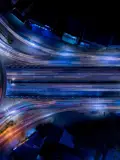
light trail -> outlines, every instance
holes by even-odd
[[[26,45],[28,45],[31,47],[36,47],[40,49],[39,56],[33,55],[29,55],[28,51],[25,53],[19,52],[12,48],[8,45],[4,43],[4,45],[6,45],[6,47],[1,46],[2,51],[1,52],[7,56],[16,60],[16,61],[18,60],[22,62],[27,63],[39,65],[52,66],[85,66],[83,65],[90,66],[119,66],[120,64],[119,62],[120,60],[119,56],[114,56],[112,53],[112,56],[105,56],[107,51],[100,52],[100,51],[92,53],[88,52],[82,52],[78,50],[78,52],[75,51],[71,52],[65,51],[60,52],[52,49],[53,50],[48,49],[48,48],[37,45],[33,46],[28,40],[26,40],[15,32],[1,19],[0,20],[1,24],[7,29],[7,31],[11,33],[20,43],[21,45],[21,42]],[[45,60],[43,55],[48,55],[46,56],[51,57],[50,60]],[[67,59],[65,58],[67,55]],[[52,55],[53,57],[50,56]],[[37,48],[33,48],[35,49]]]
[[[12,142],[15,139],[21,139],[21,134],[24,132],[26,132],[27,128],[35,127],[38,124],[43,120],[49,117],[51,117],[58,113],[69,111],[75,111],[88,114],[92,111],[95,110],[99,112],[98,116],[104,113],[105,112],[115,112],[119,111],[119,106],[115,106],[117,105],[115,104],[119,99],[120,98],[115,99],[117,98],[111,99],[93,98],[92,101],[88,98],[82,98],[84,99],[70,100],[59,100],[61,99],[55,100],[45,100],[47,101],[27,99],[20,103],[10,107],[7,111],[7,113],[5,110],[3,114],[2,112],[1,123],[0,130],[5,127],[5,125],[12,121],[14,121],[14,123],[13,127],[8,126],[0,135],[0,145],[3,146],[7,146],[8,148],[8,144]],[[15,117],[18,112],[17,117],[14,118],[14,115]]]
[[[7,87],[6,96],[16,96],[27,97],[27,96],[32,98],[33,97],[38,96],[44,99],[50,97],[54,99],[55,98],[72,98],[74,99],[76,97],[106,97],[119,96],[120,94],[120,86],[119,82],[118,84],[94,84],[76,83],[67,83],[69,84],[63,83],[51,83],[53,84],[47,83],[12,83],[10,84],[9,82],[9,87]]]
[[[17,68],[7,68],[7,78],[8,82],[9,80],[15,83],[18,82],[34,82],[72,82],[108,82],[112,81],[116,82],[120,82],[120,73],[118,68],[80,68],[70,68],[72,69],[66,68],[35,68],[37,69],[31,68],[25,68],[21,69]],[[14,77],[14,81],[13,79]]]
[[[106,55],[106,51],[100,52],[100,51],[92,53],[91,52],[73,51],[69,51],[65,50],[61,51],[54,49],[56,48],[51,49],[37,44],[33,45],[33,42],[27,40],[15,32],[0,18],[0,23],[6,30],[9,33],[18,41],[20,47],[24,46],[32,48],[38,53],[39,49],[39,55],[37,54],[28,53],[27,49],[23,52],[19,50],[18,46],[11,46],[4,42],[0,38],[0,54],[5,57],[16,61],[21,64],[38,65],[47,67],[48,66],[52,66],[56,67],[61,66],[62,69],[52,69],[54,70],[47,69],[36,71],[24,69],[20,71],[16,70],[7,71],[7,75],[8,85],[7,92],[8,96],[13,95],[10,93],[14,93],[18,94],[21,93],[32,94],[36,93],[40,95],[38,101],[33,99],[25,99],[18,104],[12,105],[7,107],[7,109],[0,113],[0,128],[3,132],[0,134],[0,145],[6,145],[12,141],[17,137],[19,140],[21,133],[26,131],[28,127],[34,127],[43,120],[56,114],[62,112],[71,111],[75,111],[83,113],[90,113],[93,111],[98,111],[98,115],[104,112],[112,112],[119,111],[120,107],[119,101],[117,104],[117,100],[119,100],[119,96],[110,98],[99,98],[100,95],[96,96],[98,97],[94,99],[90,92],[95,92],[99,93],[104,92],[117,92],[119,95],[120,89],[120,84],[98,84],[68,83],[69,84],[62,83],[58,84],[52,83],[54,84],[45,83],[47,84],[40,83],[40,80],[44,81],[59,81],[63,80],[63,82],[66,80],[75,81],[75,79],[79,81],[81,80],[85,80],[89,82],[90,80],[95,81],[99,80],[103,81],[111,80],[115,81],[120,81],[120,75],[119,70],[115,70],[113,69],[102,72],[101,70],[95,72],[89,70],[75,71],[76,69],[72,72],[71,70],[68,71],[63,69],[64,66],[72,67],[76,66],[80,67],[91,66],[120,66],[120,58],[118,54],[114,57],[114,53],[111,55]],[[18,80],[23,81],[23,79],[29,81],[33,79],[38,79],[39,83],[37,84],[33,84],[23,83],[23,85],[15,81]],[[3,131],[3,130],[7,123],[13,121],[16,123],[11,127],[9,126]],[[89,98],[81,98],[82,92],[88,92],[91,94],[88,94]],[[74,96],[69,99],[62,99],[65,95]],[[55,98],[52,97],[58,93],[59,97]],[[45,99],[42,99],[41,95],[45,96]],[[48,59],[44,57],[48,55]],[[8,82],[12,80],[12,83]],[[51,97],[48,96],[51,95]],[[79,95],[79,97],[76,96]]]

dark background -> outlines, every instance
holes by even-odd
[[[118,9],[113,6],[110,8],[109,4],[106,5],[103,3],[96,2],[96,4],[91,2],[85,1],[80,1],[76,3],[75,1],[64,2],[58,1],[52,1],[46,2],[48,1],[32,0],[18,0],[20,1],[16,4],[16,8],[22,13],[27,7],[26,15],[25,13],[26,18],[30,18],[38,22],[49,25],[50,26],[59,33],[67,32],[74,36],[82,37],[84,33],[84,39],[90,41],[103,44],[105,45],[114,44],[120,44],[120,34],[119,30],[120,26],[119,21],[119,14],[118,14],[113,11]],[[9,10],[10,7],[11,9],[11,0],[0,0],[0,9],[1,11],[5,11]]]

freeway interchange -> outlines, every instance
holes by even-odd
[[[17,126],[13,129],[15,134],[22,132],[26,129],[26,126],[33,126],[42,119],[47,117],[51,117],[55,114],[60,112],[71,111],[76,111],[92,115],[93,111],[97,116],[102,116],[106,113],[111,112],[119,113],[119,109],[120,101],[119,103],[120,87],[120,68],[119,70],[120,62],[120,58],[119,51],[113,50],[101,50],[92,52],[90,51],[85,52],[79,47],[71,46],[60,41],[56,41],[54,45],[51,45],[53,40],[51,40],[51,43],[45,42],[45,38],[41,39],[31,34],[28,39],[28,34],[16,32],[7,22],[2,16],[0,19],[0,26],[4,35],[8,35],[14,40],[10,45],[1,35],[0,40],[0,55],[5,67],[6,73],[6,93],[5,98],[1,106],[0,110],[1,124],[0,128],[4,128],[7,122],[12,120],[16,122]],[[0,137],[0,144],[8,143],[8,139],[10,139],[11,133],[8,137],[5,131]],[[35,41],[39,39],[39,43]]]

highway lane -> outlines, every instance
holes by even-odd
[[[111,83],[106,84],[102,83],[102,84],[76,83],[37,83],[8,83],[7,86],[6,96],[15,97],[32,97],[30,98],[40,97],[44,99],[49,97],[54,98],[60,98],[58,97],[64,98],[68,98],[66,99],[73,98],[73,99],[76,97],[115,97],[120,95],[120,84],[109,84]]]
[[[7,70],[8,87],[6,92],[7,96],[13,95],[13,97],[17,95],[22,97],[24,95],[39,95],[38,101],[34,99],[24,99],[18,103],[14,102],[17,104],[11,103],[7,105],[8,106],[3,105],[4,112],[0,113],[2,127],[4,127],[8,122],[12,120],[16,122],[15,126],[3,133],[0,137],[0,144],[7,144],[15,138],[17,138],[13,135],[18,135],[26,130],[29,125],[30,128],[34,126],[42,120],[47,117],[52,116],[56,113],[67,111],[77,111],[88,114],[94,111],[98,111],[98,115],[104,115],[104,112],[119,112],[119,106],[120,84],[95,84],[97,85],[78,83],[66,84],[62,83],[58,84],[53,83],[49,84],[37,83],[38,84],[28,83],[18,83],[18,81],[23,81],[23,79],[30,82],[37,80],[39,82],[58,81],[62,82],[71,81],[75,82],[86,81],[119,81],[120,77],[119,70],[115,69],[106,70],[88,69],[83,69],[79,70],[73,69],[73,71],[62,68],[62,69],[55,68],[51,70],[51,68],[43,69],[34,70],[30,69],[12,70]],[[120,60],[119,53],[115,51],[116,55],[112,54],[108,55],[110,52],[95,52],[91,53],[87,52],[68,51],[66,46],[66,50],[60,49],[60,51],[54,49],[48,48],[43,45],[33,44],[33,42],[27,40],[10,29],[10,27],[5,24],[2,26],[6,27],[7,32],[9,32],[14,39],[14,43],[10,46],[1,39],[0,42],[0,54],[5,56],[6,58],[15,60],[18,63],[26,65],[28,64],[32,65],[51,66],[55,67],[62,66],[60,67],[90,66],[120,66]],[[66,97],[68,94],[71,98],[66,99],[62,99],[62,97]],[[85,93],[88,98],[81,98]],[[111,98],[106,98],[104,97],[109,94]],[[104,94],[102,99],[101,97],[101,93]],[[57,95],[58,93],[58,97],[54,97]],[[44,98],[42,100],[42,94]],[[94,98],[95,94],[97,98]],[[18,140],[20,137],[18,136]]]
[[[10,99],[6,99],[6,102],[7,100],[9,104],[6,107],[5,105],[3,111],[0,112],[1,118],[1,124],[4,124],[11,119],[16,121],[18,118],[20,116],[25,113],[31,112],[32,114],[29,115],[33,116],[38,115],[38,116],[42,113],[44,113],[48,115],[50,115],[50,113],[55,111],[58,110],[59,112],[62,111],[71,111],[69,110],[79,111],[83,113],[88,112],[88,114],[93,111],[95,110],[98,111],[119,111],[120,101],[119,102],[119,97],[115,98],[84,98],[68,99],[70,100],[64,99],[66,100],[58,99],[48,99],[44,100],[40,99],[39,100],[33,99],[17,99],[17,103],[13,103],[11,106],[11,102]],[[19,104],[18,102],[19,100]],[[26,116],[25,118],[27,118]]]
[[[10,116],[10,114],[17,115],[18,112],[18,115],[20,111],[24,113],[25,112],[29,111],[29,110],[34,112],[35,110],[40,109],[41,109],[41,113],[42,111],[57,110],[55,109],[67,110],[80,110],[83,112],[85,112],[85,108],[88,112],[95,109],[98,110],[100,109],[101,110],[107,109],[112,110],[117,110],[119,111],[120,102],[119,97],[105,98],[98,98],[100,97],[94,98],[90,98],[90,97],[88,98],[82,98],[66,99],[56,98],[58,99],[48,98],[43,100],[42,98],[36,99],[27,98],[25,99],[20,98],[18,99],[14,99],[6,98],[4,103],[2,104],[0,112],[1,120],[5,118]]]
[[[120,59],[119,57],[105,56],[98,56],[86,54],[85,53],[80,55],[80,58],[74,59],[74,58],[69,59],[69,57],[65,58],[63,57],[59,57],[47,60],[44,60],[41,56],[36,58],[33,56],[28,55],[24,53],[17,51],[7,44],[6,44],[2,41],[0,41],[0,53],[3,57],[3,55],[8,58],[12,59],[19,63],[26,64],[38,65],[43,66],[56,66],[56,67],[60,66],[65,67],[75,67],[94,66],[120,66]]]
[[[106,51],[88,52],[84,52],[79,49],[77,50],[78,51],[74,50],[74,46],[70,47],[70,49],[68,49],[65,45],[65,51],[63,48],[62,51],[61,51],[54,49],[50,49],[42,45],[35,44],[30,41],[32,40],[27,40],[14,31],[1,19],[0,18],[0,22],[2,26],[6,31],[4,32],[7,32],[12,36],[14,40],[13,44],[11,44],[11,46],[7,44],[1,40],[0,43],[0,45],[1,53],[5,55],[11,59],[25,63],[29,63],[33,65],[55,66],[72,66],[70,67],[77,66],[118,66],[120,65],[119,60],[120,62],[119,52],[116,52],[116,50],[108,51],[104,50]],[[64,45],[61,47],[64,48]]]
[[[26,103],[23,108],[22,104],[21,107],[17,107],[17,110],[14,106],[14,110],[10,110],[5,112],[4,119],[2,119],[3,122],[1,126],[0,125],[0,130],[3,132],[0,135],[0,145],[6,144],[7,145],[17,137],[15,136],[21,133],[21,132],[25,132],[27,129],[37,125],[38,124],[43,120],[51,116],[52,116],[57,113],[68,111],[74,111],[77,109],[73,108],[68,108],[58,109],[60,108],[52,109],[42,109],[31,104],[32,110]],[[12,121],[14,122],[13,127],[10,126],[6,127],[5,128],[5,125]],[[78,108],[77,111],[84,112],[86,111],[85,106],[84,109]],[[20,138],[19,136],[18,138]],[[8,131],[9,130],[11,131]]]
[[[92,98],[92,100],[89,98],[83,98],[79,99],[69,100],[55,99],[57,100],[49,99],[45,100],[39,99],[40,100],[26,99],[22,100],[18,99],[15,104],[9,105],[11,104],[10,99],[6,99],[8,102],[6,109],[4,107],[4,111],[0,112],[1,117],[0,130],[2,131],[0,134],[0,143],[1,147],[3,145],[7,148],[11,147],[11,143],[16,139],[20,141],[27,130],[33,127],[33,128],[38,124],[47,120],[49,121],[53,119],[54,119],[54,115],[57,113],[68,111],[76,111],[81,113],[85,113],[88,117],[93,118],[99,118],[105,115],[106,112],[106,116],[109,112],[113,112],[115,113],[119,112],[119,106],[120,104],[119,97],[115,98]],[[13,145],[12,143],[12,147],[14,147]]]
[[[7,75],[7,80],[12,82],[15,83],[21,82],[22,83],[29,82],[33,83],[40,82],[90,82],[96,82],[94,83],[101,82],[120,82],[120,69],[118,68],[106,68],[108,67],[98,68],[55,68],[51,67],[35,68],[24,68],[26,67],[21,68],[17,68],[17,65],[16,68],[8,68],[6,69]]]
[[[45,99],[50,97],[52,98],[56,98],[60,97],[66,99],[64,98],[70,99],[68,98],[83,97],[115,97],[120,95],[120,86],[119,81],[120,79],[119,68],[72,68],[39,68],[34,70],[34,68],[15,68],[11,69],[7,68],[7,87],[6,96],[15,97],[29,97],[33,98],[38,97]],[[65,83],[68,82],[70,83]]]
[[[38,33],[37,35],[33,32],[29,30],[25,27],[24,23],[20,22],[20,21],[18,22],[18,19],[14,16],[11,14],[8,15],[12,15],[11,22],[12,18],[16,20],[12,23],[12,27],[10,23],[8,23],[7,18],[5,20],[5,17],[1,17],[0,21],[1,25],[4,29],[5,30],[11,34],[11,36],[13,35],[16,43],[18,39],[20,41],[19,44],[21,43],[25,44],[30,47],[31,46],[35,49],[40,49],[40,51],[50,54],[55,55],[57,55],[61,53],[77,53],[77,55],[72,54],[74,55],[71,56],[79,56],[79,53],[83,50],[79,47],[78,47],[64,43],[63,42],[63,41],[54,40],[40,35],[38,37]],[[16,25],[17,21],[19,24],[17,27],[20,29],[16,29],[17,28],[13,26]],[[37,52],[34,54],[37,55]],[[24,29],[21,30],[21,28],[22,28]],[[21,47],[20,49],[22,49]],[[63,54],[62,56],[64,56]],[[21,26],[23,27],[20,27]]]

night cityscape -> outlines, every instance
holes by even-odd
[[[67,9],[64,3],[56,1],[55,3],[43,1],[41,4],[39,0],[0,0],[0,160],[120,160],[120,35],[118,18],[110,15],[99,16],[96,14],[81,12],[87,8],[71,3]]]

